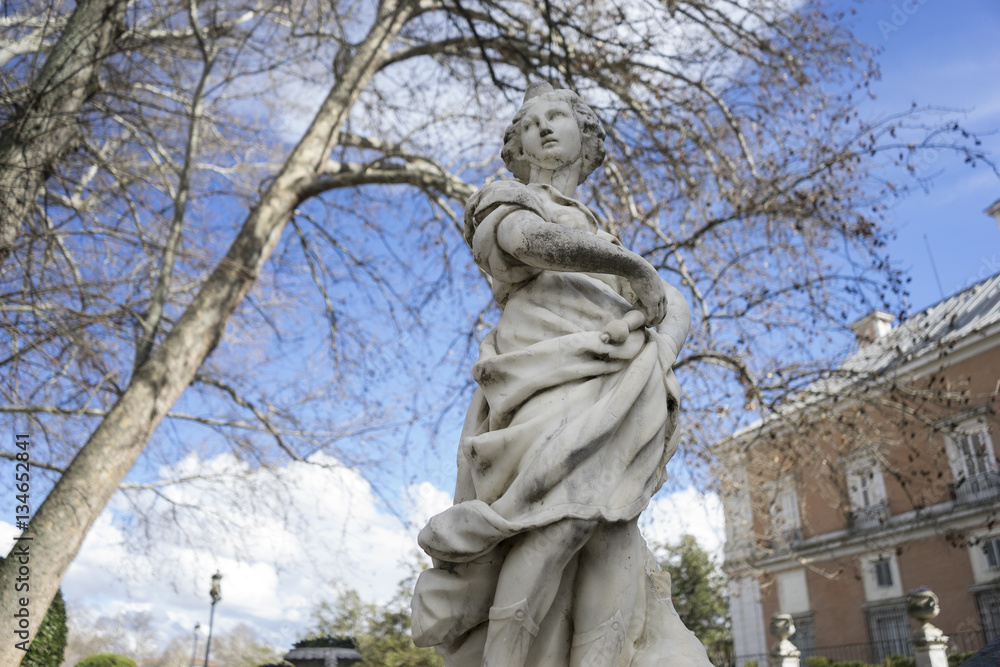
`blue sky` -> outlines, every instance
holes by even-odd
[[[944,107],[965,112],[953,114],[965,128],[982,134],[983,145],[995,158],[1000,158],[1000,29],[1000,3],[990,0],[873,0],[863,3],[841,0],[832,6],[858,10],[851,24],[858,39],[882,49],[878,58],[883,78],[872,87],[878,98],[867,107],[871,115],[887,114],[906,109],[914,102],[920,106]],[[972,168],[953,156],[942,153],[925,167],[928,172],[940,172],[926,193],[918,187],[892,207],[890,218],[899,235],[889,248],[890,256],[912,276],[911,293],[912,312],[924,308],[942,298],[929,259],[929,244],[945,296],[1000,269],[1000,228],[983,210],[1000,197],[1000,180],[985,164]]]

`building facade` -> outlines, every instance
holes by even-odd
[[[891,315],[875,311],[853,324],[859,348],[838,370],[810,385],[796,404],[716,445],[715,450],[726,518],[725,568],[730,578],[730,603],[737,663],[762,660],[773,640],[766,636],[767,620],[776,612],[793,614],[798,632],[790,638],[805,654],[877,662],[892,654],[908,654],[911,628],[905,612],[905,593],[924,585],[938,594],[942,611],[934,624],[957,638],[973,634],[987,641],[1000,636],[1000,473],[997,462],[1000,428],[1000,273],[946,299],[893,328]]]

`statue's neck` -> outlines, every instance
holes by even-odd
[[[529,183],[549,185],[568,198],[574,198],[576,188],[579,182],[582,161],[578,160],[573,163],[555,170],[544,169],[532,164]]]

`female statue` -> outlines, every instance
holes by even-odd
[[[478,265],[491,276],[494,295],[502,310],[498,326],[483,339],[473,375],[479,385],[468,412],[459,449],[455,505],[430,520],[418,540],[435,562],[418,580],[413,603],[413,635],[418,645],[436,647],[450,667],[602,667],[671,664],[709,665],[704,649],[681,624],[670,602],[669,577],[660,573],[637,528],[638,516],[664,481],[664,466],[675,450],[680,391],[670,368],[691,324],[688,307],[678,291],[660,279],[654,268],[599,227],[593,212],[572,198],[578,184],[604,161],[604,132],[595,113],[573,92],[535,84],[505,132],[502,157],[519,182],[503,181],[486,184],[467,202],[464,231]]]

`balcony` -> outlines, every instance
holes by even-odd
[[[802,531],[800,527],[783,529],[778,537],[770,539],[767,543],[771,550],[775,553],[779,553],[786,552],[797,547],[802,541]]]
[[[852,531],[859,532],[871,530],[879,528],[885,524],[889,516],[888,506],[886,502],[882,502],[851,510],[849,517],[849,526]]]
[[[959,479],[952,486],[957,504],[967,504],[976,503],[1000,496],[1000,474],[994,470]]]

